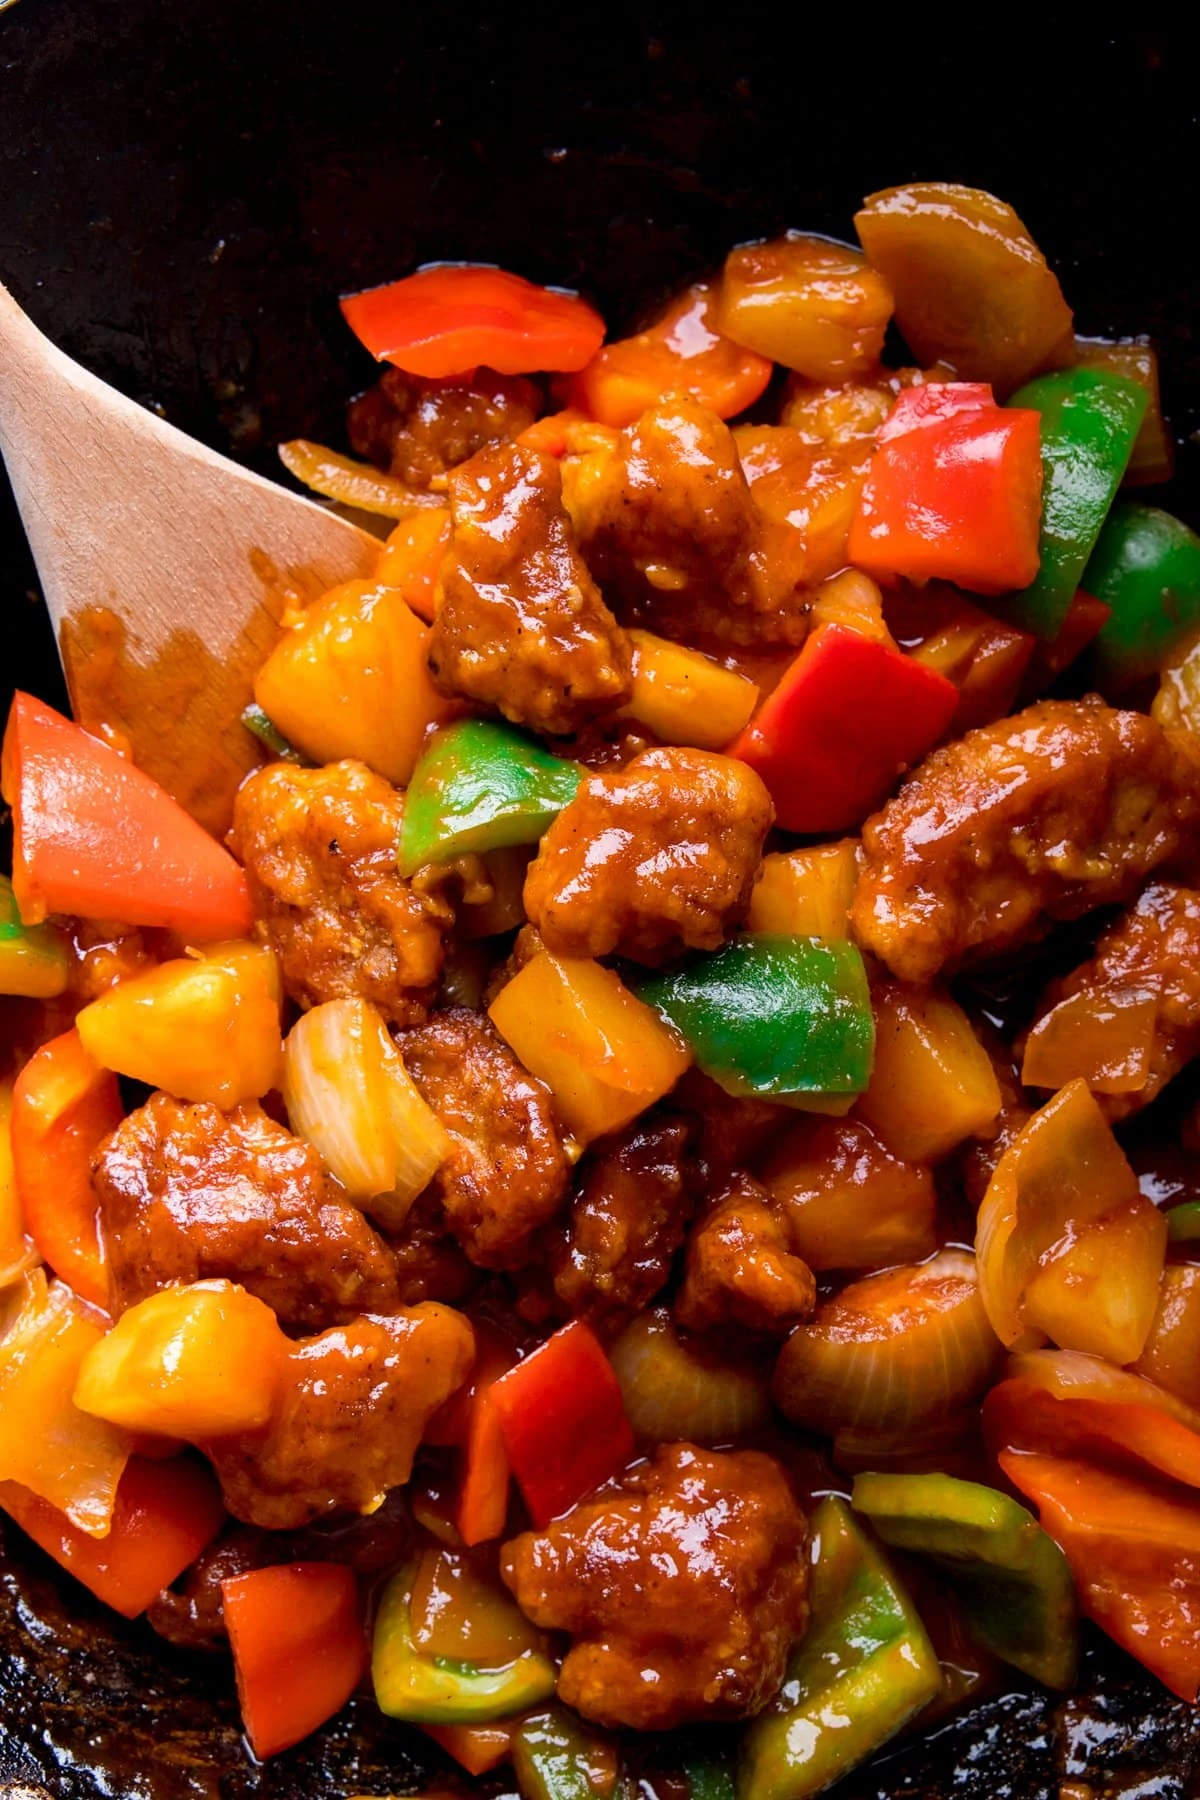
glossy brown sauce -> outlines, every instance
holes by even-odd
[[[84,727],[134,759],[215,836],[222,837],[231,823],[233,796],[242,779],[260,760],[259,746],[242,724],[239,715],[252,698],[254,677],[276,639],[284,609],[319,590],[321,583],[285,576],[263,552],[251,550],[250,563],[262,589],[262,602],[234,644],[216,653],[192,628],[178,626],[152,654],[140,654],[130,640],[125,622],[109,607],[85,607],[62,621],[58,640],[75,717]]]

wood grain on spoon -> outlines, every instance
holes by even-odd
[[[236,787],[259,753],[240,721],[256,672],[277,634],[278,619],[288,599],[311,600],[336,582],[371,576],[378,560],[379,541],[337,516],[220,456],[109,387],[54,347],[0,285],[0,444],[52,618],[76,716],[87,727],[126,741],[134,758],[213,832],[226,830]]]

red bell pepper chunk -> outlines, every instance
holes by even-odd
[[[835,623],[817,629],[727,754],[741,758],[757,771],[772,794],[780,827],[798,833],[831,833],[856,828],[887,796],[901,774],[924,755],[942,736],[958,708],[959,693],[952,682],[897,650]]]
[[[1152,1404],[1107,1400],[1087,1395],[1071,1398],[1059,1397],[1019,1376],[1000,1382],[986,1397],[982,1412],[986,1440],[995,1452],[1023,1451],[1064,1455],[1133,1467],[1134,1474],[1151,1473],[1200,1489],[1200,1435],[1177,1417]]]
[[[480,265],[445,265],[424,269],[399,281],[342,298],[341,307],[348,324],[377,361],[387,361],[412,374],[434,378],[457,376],[483,365],[504,374],[578,370],[587,364],[603,343],[605,324],[596,312],[576,296],[538,286],[496,267]]]
[[[464,1450],[462,1476],[455,1509],[455,1523],[464,1544],[473,1546],[502,1536],[507,1518],[510,1466],[501,1419],[488,1390],[484,1389],[475,1396]]]
[[[1200,1497],[1167,1483],[1137,1480],[1088,1463],[1052,1456],[1006,1452],[999,1457],[1000,1467],[1016,1488],[1038,1506],[1042,1527],[1060,1544],[1071,1566],[1082,1610],[1181,1698],[1194,1703],[1200,1690]]]
[[[995,406],[992,388],[986,383],[924,383],[901,391],[889,416],[876,432],[876,444],[884,444],[913,430],[938,424],[958,413],[976,411]]]
[[[493,1385],[489,1399],[497,1412],[512,1469],[534,1523],[540,1527],[567,1510],[585,1494],[618,1471],[633,1453],[634,1440],[614,1370],[593,1331],[580,1321],[570,1322]]]
[[[502,1535],[507,1517],[511,1469],[499,1416],[491,1397],[495,1383],[513,1368],[518,1356],[512,1340],[485,1321],[476,1322],[476,1357],[470,1381],[446,1405],[450,1408],[457,1400],[462,1408],[460,1434],[455,1440],[462,1447],[462,1471],[454,1506],[454,1522],[464,1543],[471,1547]]]
[[[259,1569],[222,1581],[223,1614],[233,1652],[239,1697],[246,1734],[256,1758],[263,1760],[299,1742],[337,1713],[355,1690],[367,1668],[368,1650],[355,1573],[345,1565],[309,1561]]]
[[[959,384],[932,384],[904,395],[881,433],[848,535],[849,562],[885,582],[900,577],[921,582],[940,577],[975,592],[994,595],[1029,585],[1038,572],[1042,477],[1039,415],[1035,410],[982,405],[972,385],[966,403],[947,392]]]
[[[46,1263],[84,1299],[105,1310],[109,1303],[106,1261],[98,1226],[98,1203],[91,1179],[92,1158],[99,1144],[125,1117],[116,1076],[95,1063],[74,1029],[40,1047],[21,1070],[14,1085],[10,1125],[14,1180],[25,1227]]]
[[[432,1417],[423,1437],[427,1444],[458,1446],[462,1452],[462,1470],[453,1509],[455,1525],[464,1543],[471,1547],[502,1535],[507,1517],[510,1468],[499,1416],[489,1397],[493,1386],[518,1360],[512,1340],[484,1319],[475,1324],[476,1352],[471,1376]]]
[[[245,875],[233,858],[160,785],[106,745],[31,695],[16,693],[4,738],[2,788],[13,813],[13,886],[23,921],[34,924],[53,911],[169,928],[188,940],[217,940],[247,936],[254,922]]]
[[[775,368],[771,360],[727,338],[716,326],[717,284],[706,281],[693,284],[646,330],[604,346],[584,370],[555,387],[568,408],[578,408],[590,419],[617,430],[632,424],[665,395],[687,394],[722,419],[732,418],[753,404],[765,392]]]
[[[153,1461],[132,1456],[121,1478],[109,1533],[100,1539],[80,1531],[56,1508],[13,1481],[0,1482],[0,1504],[35,1543],[108,1606],[129,1619],[141,1614],[165,1587],[169,1587],[215,1537],[226,1517],[218,1487],[208,1466],[189,1456]]]
[[[423,1442],[434,1446],[463,1448],[467,1442],[476,1396],[510,1369],[518,1359],[514,1340],[485,1317],[474,1322],[475,1352],[470,1374],[467,1379],[431,1417],[423,1434]]]
[[[479,1726],[459,1725],[424,1725],[419,1728],[450,1755],[473,1777],[490,1771],[511,1758],[514,1727],[501,1721],[492,1724]]]
[[[1109,604],[1079,588],[1070,602],[1067,614],[1056,636],[1049,640],[1038,640],[1022,684],[1022,698],[1034,698],[1049,688],[1061,673],[1075,661],[1100,633],[1112,610]]]

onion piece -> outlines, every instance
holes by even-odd
[[[1027,1321],[1058,1346],[1102,1357],[1121,1367],[1137,1361],[1146,1346],[1158,1307],[1167,1239],[1167,1224],[1163,1215],[1140,1193],[1107,1216],[1085,1227],[1043,1262],[1026,1285],[1024,1302]]]
[[[897,1434],[895,1430],[875,1431],[845,1430],[835,1433],[832,1456],[837,1469],[852,1475],[868,1472],[961,1474],[966,1479],[978,1479],[982,1455],[979,1409],[976,1403]]]
[[[1200,1488],[1200,1420],[1194,1412],[1152,1382],[1091,1357],[1051,1351],[1011,1359],[1007,1377],[991,1390],[983,1405],[985,1437],[993,1452],[1049,1453],[1055,1456],[1078,1456],[1094,1463],[1130,1463],[1144,1474],[1146,1470]]]
[[[14,1176],[11,1135],[12,1082],[0,1082],[0,1293],[41,1263],[41,1256],[25,1229],[23,1214]],[[0,1337],[4,1334],[0,1320]]]
[[[732,1443],[764,1427],[772,1416],[766,1373],[747,1362],[738,1364],[704,1351],[694,1340],[679,1337],[665,1307],[639,1314],[625,1329],[612,1347],[610,1358],[620,1385],[628,1418],[637,1438],[652,1443],[685,1441],[707,1446]]]
[[[445,496],[414,489],[370,464],[358,461],[309,440],[299,439],[279,444],[278,453],[284,465],[295,478],[314,492],[348,507],[398,520],[420,510],[446,507]]]
[[[1153,1406],[1200,1433],[1200,1412],[1148,1377],[1130,1370],[1117,1368],[1099,1357],[1074,1351],[1043,1349],[1009,1357],[1002,1372],[1005,1380],[1021,1380],[1064,1400],[1087,1399],[1120,1405]]]
[[[1200,1414],[1192,1411],[1200,1405],[1200,1266],[1193,1264],[1171,1264],[1163,1270],[1156,1318],[1135,1370],[1188,1409],[1196,1428],[1200,1431]]]
[[[1021,1077],[1023,1085],[1058,1091],[1074,1078],[1083,1078],[1094,1093],[1123,1094],[1145,1090],[1150,1074],[1158,1014],[1158,998],[1148,986],[1114,984],[1108,987],[1081,991],[1062,1000],[1039,1018],[1026,1038]]]
[[[1026,1289],[1035,1276],[1076,1245],[1083,1230],[1124,1207],[1137,1208],[1140,1197],[1136,1178],[1085,1082],[1076,1079],[1065,1087],[1023,1127],[999,1160],[978,1213],[976,1241],[980,1288],[993,1329],[1010,1349],[1041,1326],[1026,1313]],[[1089,1295],[1080,1287],[1080,1313],[1089,1306]],[[1064,1344],[1068,1348],[1096,1348],[1090,1344]],[[1157,1211],[1148,1200],[1142,1204],[1153,1214]]]
[[[104,1537],[109,1530],[118,1486],[132,1445],[128,1433],[77,1408],[73,1396],[80,1368],[87,1354],[104,1336],[102,1317],[59,1281],[48,1287],[43,1269],[26,1274],[6,1304],[7,1330],[0,1345],[0,1480],[16,1482],[65,1514],[74,1526],[91,1536]]]
[[[852,1283],[820,1307],[811,1321],[797,1329],[782,1347],[772,1388],[777,1405],[795,1423],[821,1432],[897,1434],[940,1418],[981,1392],[1000,1358],[1000,1348],[984,1310],[973,1257],[946,1249],[924,1264],[897,1269]]]
[[[414,1086],[378,1012],[362,999],[346,998],[320,1004],[298,1020],[285,1042],[283,1093],[292,1128],[316,1149],[352,1199],[393,1231],[401,1226],[412,1203],[451,1151],[446,1130]]]
[[[9,1340],[19,1327],[27,1329],[48,1305],[48,1279],[44,1267],[36,1266],[5,1286],[0,1295],[0,1366],[5,1366],[10,1348]]]

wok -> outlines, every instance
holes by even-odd
[[[1164,357],[1166,404],[1182,448],[1174,505],[1199,518],[1200,274],[1190,213],[1200,132],[1183,30],[1099,32],[1043,16],[1035,32],[989,14],[973,39],[873,33],[866,18],[812,9],[668,12],[627,7],[337,7],[311,0],[22,0],[0,8],[0,274],[33,316],[71,355],[203,440],[274,473],[273,443],[298,434],[337,442],[344,399],[370,372],[336,315],[335,296],[437,258],[495,260],[535,278],[583,287],[620,328],[742,239],[796,225],[842,235],[863,193],[916,175],[987,186],[1014,203],[1056,265],[1085,332],[1152,332]],[[243,1749],[227,1667],[170,1652],[143,1627],[115,1623],[8,1527],[0,1555],[0,1780],[78,1799],[398,1794],[441,1783],[433,1747],[357,1703],[320,1738],[257,1769]],[[1098,1639],[1088,1650],[1083,1694],[1064,1703],[1018,1684],[881,1759],[838,1790],[857,1799],[959,1795],[1054,1800],[1061,1780],[1089,1780],[1096,1800],[1197,1792],[1198,1717]],[[65,696],[10,495],[0,494],[0,674],[61,703]]]

